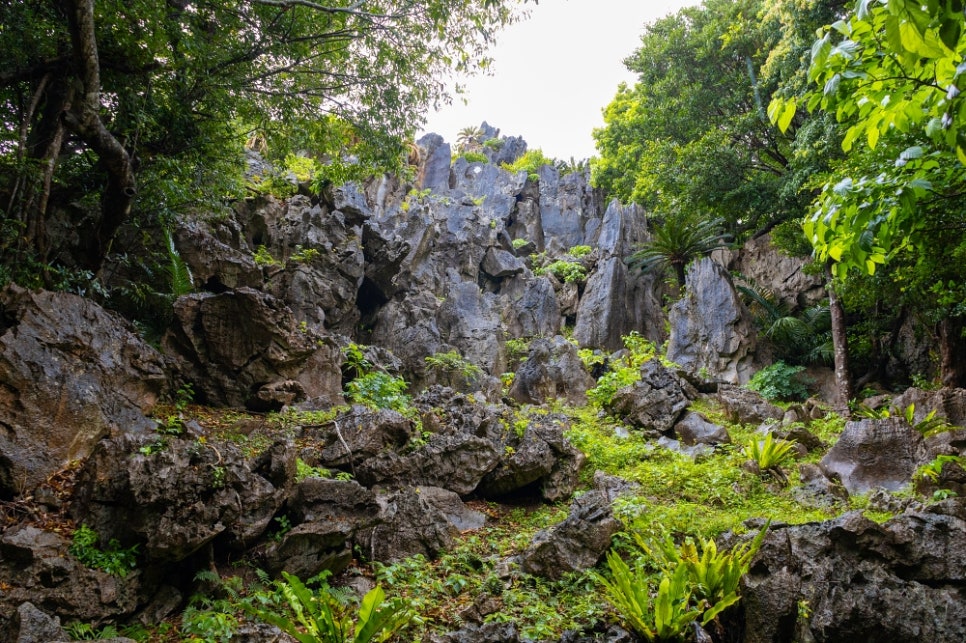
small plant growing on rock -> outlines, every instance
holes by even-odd
[[[479,366],[467,360],[454,350],[449,351],[428,356],[424,360],[428,367],[435,370],[440,370],[459,374],[468,381],[472,380],[479,376],[482,372]]]
[[[137,544],[124,550],[117,539],[111,539],[106,549],[101,549],[98,545],[99,540],[98,535],[95,531],[86,525],[81,525],[74,533],[72,544],[69,548],[69,553],[85,566],[92,569],[99,569],[115,576],[125,577],[129,571],[136,568]]]

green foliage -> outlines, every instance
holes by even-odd
[[[679,287],[685,287],[687,266],[693,261],[709,254],[714,250],[726,245],[727,236],[722,230],[723,219],[704,220],[693,217],[676,215],[668,218],[653,227],[651,239],[639,245],[627,260],[630,265],[646,272],[652,271],[660,274],[672,269]]]
[[[84,641],[110,639],[121,637],[121,633],[113,625],[106,625],[102,627],[96,628],[90,623],[73,622],[66,625],[64,629],[72,641]]]
[[[794,315],[789,312],[787,305],[777,299],[770,293],[746,286],[738,285],[738,290],[743,294],[745,302],[753,316],[762,336],[770,342],[781,361],[796,364],[827,364],[833,362],[833,349],[831,337],[831,321],[829,308],[825,305],[812,306]]]
[[[296,473],[295,482],[301,482],[307,478],[313,477],[318,478],[331,478],[331,473],[329,470],[322,467],[308,465],[302,458],[296,458]]]
[[[928,480],[934,483],[938,481],[944,465],[948,463],[952,463],[964,468],[966,468],[966,457],[942,454],[937,456],[931,461],[918,467],[913,477],[914,480]]]
[[[281,265],[279,261],[275,259],[264,245],[258,245],[253,256],[256,265],[264,267],[277,266]]]
[[[517,250],[524,246],[528,243],[528,240],[523,238],[517,238],[512,241],[513,248]]]
[[[360,375],[346,384],[346,396],[353,403],[365,405],[375,409],[388,409],[403,412],[409,409],[411,402],[411,398],[406,392],[408,385],[403,378],[391,375],[383,371],[373,371]]]
[[[295,252],[290,256],[291,260],[297,263],[307,263],[312,261],[320,256],[320,251],[315,248],[304,248],[300,245],[296,245]]]
[[[431,356],[427,356],[424,361],[430,369],[437,369],[458,374],[467,380],[472,380],[480,376],[483,373],[479,366],[465,359],[455,349],[447,352],[437,353]]]
[[[633,331],[622,338],[624,344],[628,352],[619,358],[610,362],[608,371],[598,378],[597,385],[587,391],[588,400],[599,406],[604,407],[610,404],[617,391],[640,380],[640,366],[651,359],[657,357],[657,347],[637,332]],[[582,360],[585,356],[589,362],[592,354],[582,353]]]
[[[568,283],[582,282],[586,280],[587,274],[587,269],[581,263],[563,260],[556,260],[545,266],[534,269],[534,274],[538,276],[545,274],[551,274],[561,281]]]
[[[524,171],[532,178],[534,177],[538,179],[538,171],[545,166],[554,166],[554,160],[543,153],[541,149],[536,149],[528,150],[519,158],[511,164],[504,163],[500,166],[506,170],[513,173]]]
[[[136,544],[128,548],[122,548],[118,540],[112,538],[108,543],[106,548],[99,547],[99,538],[96,532],[86,525],[81,525],[75,532],[68,552],[85,566],[92,569],[99,569],[113,575],[124,577],[128,572],[136,567],[138,545]]]
[[[592,251],[592,247],[585,245],[572,246],[568,251],[568,254],[574,258],[579,259],[585,256],[590,254]]]
[[[807,387],[799,375],[805,367],[789,365],[782,361],[778,361],[756,372],[746,385],[748,389],[758,392],[768,400],[802,400],[808,397]]]
[[[485,153],[476,151],[465,151],[458,156],[469,163],[488,163],[489,159]]]
[[[165,244],[168,256],[168,263],[167,268],[171,294],[174,298],[190,293],[194,288],[194,281],[190,270],[187,265],[181,257],[175,246],[173,238],[167,227],[164,231],[165,239]]]
[[[677,641],[684,640],[689,631],[690,624],[700,616],[701,611],[691,606],[691,590],[685,566],[678,566],[673,573],[663,575],[659,583],[656,597],[652,603],[649,575],[640,563],[632,569],[614,550],[607,553],[607,562],[612,578],[599,577],[599,581],[604,588],[607,599],[622,616],[634,632],[642,636],[648,641]]]
[[[779,472],[782,465],[793,457],[794,453],[795,442],[780,439],[776,440],[770,432],[762,439],[752,438],[745,447],[745,452],[748,457],[755,462],[761,472],[772,471]]]
[[[342,595],[334,591],[324,581],[319,591],[312,591],[295,576],[286,572],[282,572],[283,579],[275,582],[278,591],[285,600],[285,611],[268,606],[246,604],[246,611],[261,620],[277,627],[301,643],[377,643],[389,640],[409,624],[415,617],[408,604],[401,599],[386,600],[385,592],[378,585],[363,597],[357,610],[352,609]]]

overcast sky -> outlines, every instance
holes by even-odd
[[[425,131],[440,133],[449,143],[455,143],[457,132],[467,126],[477,126],[484,121],[500,129],[503,136],[523,136],[530,148],[540,148],[549,156],[566,160],[587,158],[596,154],[591,133],[594,128],[603,125],[602,109],[612,100],[621,81],[634,82],[634,77],[623,65],[623,60],[638,47],[644,24],[674,12],[685,6],[698,4],[697,0],[541,0],[538,6],[530,5],[530,18],[501,32],[492,53],[495,60],[491,76],[469,79],[465,106],[457,96],[453,105],[429,116]]]

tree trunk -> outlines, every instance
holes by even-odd
[[[100,90],[99,61],[94,28],[93,0],[68,0],[72,47],[82,86],[82,95],[64,115],[64,121],[99,158],[100,165],[107,173],[109,179],[102,195],[100,220],[78,259],[82,266],[96,273],[100,268],[118,229],[128,218],[136,191],[136,184],[131,157],[123,146],[104,125],[100,118]]]
[[[826,287],[829,297],[829,306],[831,321],[831,329],[833,345],[836,393],[833,403],[833,409],[838,412],[847,415],[849,411],[848,406],[849,401],[854,397],[850,375],[845,313],[841,300],[835,290],[833,278],[830,268],[827,264],[825,267]]]
[[[964,322],[963,318],[949,317],[939,322],[938,327],[941,381],[943,386],[954,387],[966,387],[966,338],[964,338]]]

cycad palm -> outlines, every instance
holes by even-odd
[[[708,255],[714,250],[726,245],[728,237],[722,230],[724,220],[720,218],[698,220],[694,217],[681,217],[667,218],[661,225],[654,225],[651,239],[639,245],[636,251],[628,257],[628,264],[644,271],[664,272],[672,268],[679,287],[684,288],[686,280],[686,267],[692,260]]]
[[[478,151],[482,148],[482,140],[485,134],[482,128],[470,126],[462,129],[457,133],[456,143],[458,151],[462,153]]]

